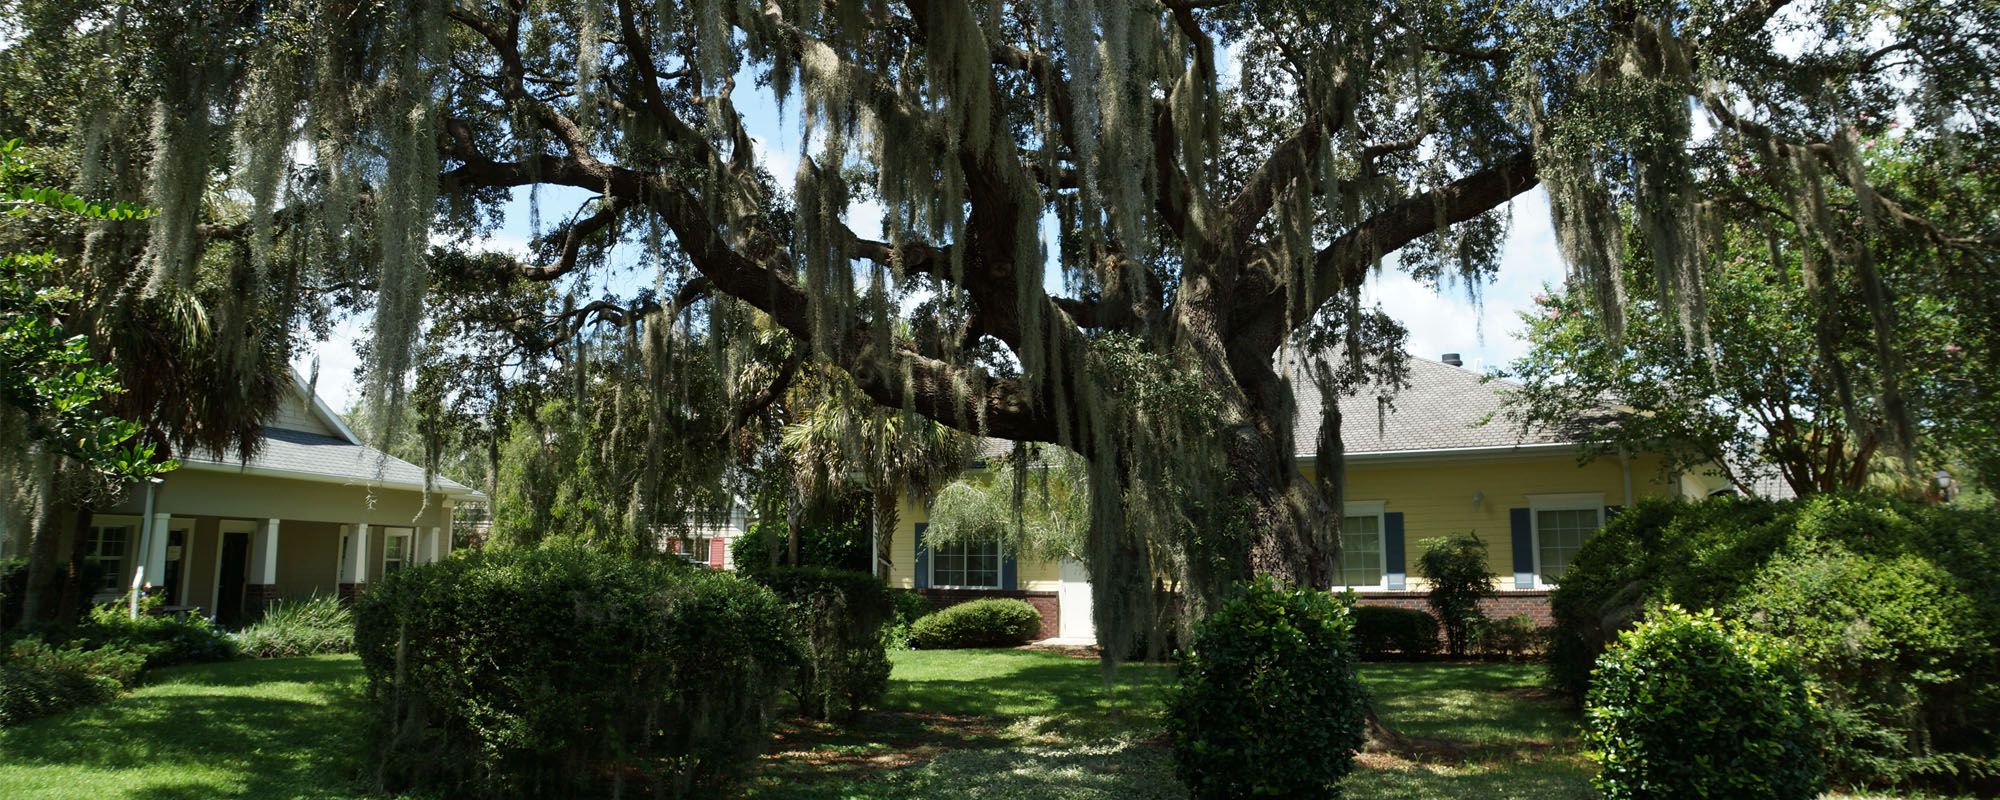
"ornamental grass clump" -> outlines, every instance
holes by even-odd
[[[642,561],[579,546],[554,544],[532,549],[492,550],[395,572],[369,590],[355,608],[356,638],[376,716],[374,727],[362,733],[375,749],[381,783],[391,792],[496,798],[629,796],[678,798],[713,792],[750,760],[766,739],[780,692],[800,662],[787,607],[770,590],[732,575],[694,568],[675,560]]]
[[[1181,679],[1167,696],[1167,719],[1178,774],[1195,800],[1230,800],[1243,797],[1340,798],[1340,782],[1353,768],[1354,753],[1364,744],[1364,695],[1356,677],[1351,643],[1352,617],[1345,606],[1324,591],[1279,585],[1267,578],[1241,587],[1237,595],[1195,628],[1192,645],[1180,654]]]
[[[1810,675],[1794,649],[1778,639],[1730,626],[1709,612],[1691,613],[1671,605],[1656,609],[1645,623],[1625,633],[1598,661],[1587,700],[1585,740],[1601,770],[1592,782],[1607,800],[1663,800],[1692,797],[1739,798],[1746,800],[1811,800],[1826,788],[1818,731],[1821,717]]]
[[[307,599],[281,602],[267,609],[259,620],[236,634],[235,639],[243,654],[255,658],[268,658],[350,653],[354,651],[354,620],[351,610],[336,597],[315,595]]]

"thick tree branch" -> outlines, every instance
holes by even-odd
[[[1537,184],[1537,169],[1532,152],[1525,151],[1504,162],[1425,193],[1409,197],[1378,212],[1319,251],[1314,261],[1313,294],[1298,293],[1290,318],[1303,325],[1311,319],[1314,310],[1341,291],[1359,284],[1376,261],[1422,236],[1475,217],[1501,205]]]

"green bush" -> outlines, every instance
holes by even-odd
[[[1196,800],[1268,796],[1299,798],[1338,798],[1341,794],[1339,783],[1353,768],[1353,753],[1363,744],[1365,699],[1355,676],[1351,640],[1352,618],[1342,604],[1323,591],[1278,586],[1267,579],[1243,586],[1237,595],[1195,628],[1192,645],[1180,655],[1180,681],[1167,695],[1167,720],[1178,774]]]
[[[739,769],[765,741],[779,691],[800,659],[790,637],[789,612],[770,590],[731,575],[689,567],[678,559],[640,561],[573,545],[553,544],[531,549],[490,550],[395,572],[371,588],[355,608],[356,642],[378,718],[369,736],[382,760],[377,772],[388,790],[499,798],[605,795],[616,785],[636,796],[684,797],[713,788]]]
[[[1466,655],[1474,632],[1484,625],[1485,617],[1478,604],[1481,599],[1492,594],[1492,575],[1487,568],[1487,550],[1485,542],[1474,534],[1439,537],[1427,540],[1418,561],[1419,572],[1429,584],[1428,603],[1444,634],[1448,653],[1454,657]]]
[[[1435,653],[1439,646],[1437,619],[1430,614],[1420,610],[1368,605],[1354,605],[1349,609],[1353,620],[1353,646],[1358,656],[1364,659],[1380,659],[1394,652],[1406,658]]]
[[[1808,673],[1795,651],[1774,637],[1732,629],[1711,613],[1689,614],[1675,605],[1655,611],[1646,623],[1625,633],[1600,660],[1588,695],[1585,738],[1600,769],[1593,783],[1607,800],[1648,800],[1690,797],[1711,797],[1806,800],[1817,797],[1826,786],[1816,733],[1819,718]]]
[[[1546,638],[1545,630],[1528,614],[1518,614],[1482,626],[1476,634],[1476,643],[1481,653],[1514,659],[1541,649]]]
[[[10,663],[0,663],[0,728],[47,716],[76,707],[102,702],[116,695],[119,690],[118,684],[111,679],[69,670],[17,666]]]
[[[802,713],[822,719],[848,719],[879,699],[886,689],[891,666],[887,658],[883,629],[896,615],[896,601],[891,591],[877,578],[867,573],[819,567],[778,567],[751,572],[749,577],[773,590],[791,609],[795,636],[804,651],[804,661],[790,691],[799,702]]]
[[[934,603],[922,595],[909,590],[892,590],[891,594],[895,607],[895,617],[892,623],[884,628],[883,635],[885,646],[891,649],[911,649],[911,633],[916,622],[936,610]]]
[[[1716,612],[1751,629],[1782,637],[1796,648],[1827,691],[1827,764],[1835,780],[1850,784],[1920,784],[1961,790],[2000,771],[2000,696],[2000,580],[2000,517],[1994,513],[1925,505],[1861,494],[1776,503],[1723,497],[1696,504],[1649,501],[1628,510],[1583,545],[1550,600],[1557,627],[1552,632],[1549,669],[1556,685],[1579,697],[1593,664],[1615,632],[1631,624],[1648,605],[1668,603]]]
[[[1039,612],[1026,602],[1010,598],[986,598],[946,607],[918,620],[911,628],[911,644],[918,649],[943,649],[1016,646],[1027,643],[1039,632],[1042,620]]]
[[[0,661],[12,667],[77,673],[111,680],[118,687],[128,687],[134,684],[145,667],[145,655],[111,644],[88,650],[77,644],[61,648],[50,645],[38,637],[30,636],[12,642],[0,657]]]
[[[268,658],[350,653],[354,651],[354,620],[351,610],[336,597],[316,595],[304,600],[284,601],[268,608],[259,620],[236,634],[235,638],[243,654],[254,658]]]
[[[229,660],[238,654],[234,641],[207,619],[193,614],[162,615],[143,613],[136,619],[130,617],[130,606],[113,603],[92,608],[82,622],[74,626],[40,626],[31,631],[52,645],[92,650],[111,647],[138,654],[144,658],[146,668]],[[142,601],[142,613],[157,608],[161,600],[156,597]]]

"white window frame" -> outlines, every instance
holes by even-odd
[[[1386,501],[1379,500],[1345,502],[1343,510],[1343,538],[1346,534],[1344,528],[1345,517],[1375,517],[1380,545],[1378,555],[1378,573],[1381,577],[1380,582],[1370,585],[1354,585],[1336,582],[1335,588],[1348,588],[1360,590],[1386,591],[1388,583],[1387,558],[1388,548],[1386,518]],[[1343,581],[1345,577],[1343,569],[1339,579]]]
[[[943,584],[936,579],[937,567],[941,555],[939,546],[929,543],[924,544],[931,552],[926,564],[930,588],[941,589],[985,590],[1001,590],[1004,585],[1005,560],[1007,555],[1000,542],[994,541],[978,545],[994,547],[997,558],[993,585],[965,585]]]
[[[1553,589],[1557,585],[1544,579],[1539,516],[1542,511],[1596,510],[1598,519],[1598,530],[1602,530],[1606,522],[1604,492],[1592,493],[1575,493],[1528,495],[1534,570],[1534,586],[1539,589]]]
[[[389,555],[391,548],[389,542],[394,539],[400,538],[404,540],[402,548],[402,557],[394,560],[398,563],[398,570],[407,569],[414,564],[414,530],[406,528],[385,528],[381,560],[382,569],[381,574],[385,577],[390,573],[389,566],[390,560]]]
[[[112,587],[91,587],[91,602],[121,594],[129,590],[133,579],[133,572],[144,555],[138,551],[144,531],[141,518],[134,516],[97,514],[93,516],[90,547],[91,557],[99,559],[96,528],[126,528],[126,539],[122,554],[117,557],[119,565]]]
[[[671,540],[679,543],[680,551],[673,554],[697,566],[707,567],[710,563],[710,554],[713,546],[712,542],[719,538],[711,534],[691,532],[686,536],[672,536]]]

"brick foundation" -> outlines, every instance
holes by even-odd
[[[1481,600],[1479,607],[1490,620],[1499,620],[1524,613],[1536,621],[1537,626],[1546,627],[1553,624],[1549,603],[1549,590],[1522,590],[1518,591],[1502,591]],[[1356,592],[1358,604],[1384,606],[1429,611],[1427,593],[1418,591],[1396,592]]]
[[[1060,630],[1060,605],[1057,593],[1015,590],[925,589],[914,590],[940,608],[980,599],[997,597],[1024,600],[1041,614],[1041,628],[1035,638],[1038,640],[1057,637]]]
[[[275,584],[246,584],[244,588],[244,610],[259,610],[266,609],[280,600],[278,588]]]

